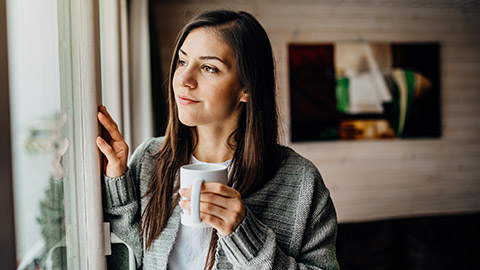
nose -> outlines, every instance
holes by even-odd
[[[188,66],[185,68],[176,70],[175,75],[178,76],[178,81],[180,86],[183,87],[187,87],[193,89],[197,87],[197,81],[195,77],[195,73],[194,69],[190,66]]]

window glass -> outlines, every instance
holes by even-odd
[[[7,9],[11,115],[15,219],[16,239],[16,249],[18,269],[66,269],[64,209],[63,190],[63,178],[64,172],[60,162],[62,156],[66,149],[66,142],[61,135],[64,121],[60,115],[59,59],[58,46],[57,0],[7,0]]]

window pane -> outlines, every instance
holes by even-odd
[[[63,171],[59,161],[65,149],[62,134],[62,124],[60,118],[60,100],[57,11],[56,0],[7,0],[7,7],[10,82],[11,101],[14,190],[17,260],[21,269],[36,269],[32,266],[42,266],[48,263],[55,269],[65,269],[65,245],[61,243],[65,236],[63,186]]]

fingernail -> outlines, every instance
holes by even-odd
[[[179,190],[179,194],[182,195],[184,194],[186,189],[184,188],[183,188]]]
[[[103,139],[103,137],[102,139],[99,135],[97,138],[97,140],[98,142],[103,145],[105,142]]]

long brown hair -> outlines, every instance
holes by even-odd
[[[238,127],[229,137],[228,144],[234,150],[229,185],[235,184],[243,199],[263,187],[276,171],[279,163],[278,146],[278,129],[275,90],[275,75],[273,54],[269,39],[265,31],[258,21],[249,13],[224,10],[202,12],[186,25],[178,35],[170,66],[168,89],[169,117],[164,142],[159,152],[155,156],[157,163],[149,183],[148,189],[144,196],[148,199],[148,203],[141,217],[139,234],[145,237],[147,251],[151,246],[153,242],[161,233],[179,200],[177,174],[180,167],[188,163],[197,142],[196,129],[182,124],[179,120],[172,83],[178,60],[178,52],[189,33],[193,30],[199,28],[207,28],[216,32],[231,48],[235,55],[238,67],[241,85],[248,93],[248,98],[240,119]],[[213,265],[217,241],[216,233],[214,231],[209,251],[206,268],[210,269]]]

